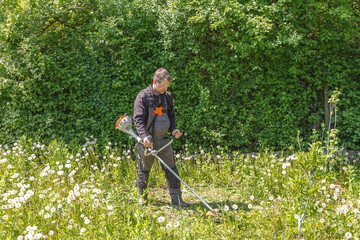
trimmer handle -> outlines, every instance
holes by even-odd
[[[147,137],[150,142],[153,142],[153,137],[150,135]],[[172,141],[175,140],[175,136],[176,135],[172,136]],[[181,132],[179,129],[180,133],[181,133]]]
[[[162,151],[164,149],[168,146],[174,141],[175,137],[174,135],[173,137],[168,143],[158,150],[154,150],[151,148],[147,148],[145,147],[144,155],[147,156],[153,155],[154,156],[158,154],[158,152]],[[150,152],[147,151],[151,150],[150,151]]]

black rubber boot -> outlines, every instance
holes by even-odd
[[[163,167],[163,171],[164,169],[166,180],[167,178],[169,192],[171,197],[171,200],[172,204],[179,205],[182,207],[188,207],[191,205],[188,203],[184,202],[182,198],[182,194],[180,188],[180,180],[172,173],[167,169]],[[171,169],[178,175],[179,175],[178,171],[176,167],[175,167]]]
[[[181,194],[171,194],[170,197],[171,195],[171,200],[172,204],[181,206],[182,207],[190,207],[190,204],[183,201]]]

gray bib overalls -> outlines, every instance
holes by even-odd
[[[168,134],[167,136],[170,127],[170,123],[169,118],[167,113],[163,113],[160,109],[149,105],[148,112],[148,117],[147,121],[146,128],[153,138],[153,147],[154,151],[159,149],[170,141]],[[137,144],[137,156],[138,178],[138,182],[137,182],[139,193],[142,195],[147,187],[149,173],[151,169],[154,162],[154,156],[144,156],[144,146],[141,144]],[[162,168],[165,173],[165,176],[167,180],[170,195],[176,194],[177,195],[181,195],[180,186],[180,181],[165,167],[161,164]],[[176,167],[172,146],[170,145],[157,154],[174,172],[178,174],[178,171]]]

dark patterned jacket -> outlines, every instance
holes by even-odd
[[[162,106],[166,106],[166,110],[170,121],[170,132],[176,129],[175,112],[173,104],[173,100],[171,94],[167,90],[164,94],[164,97],[161,98],[162,100],[159,99],[159,95],[155,95],[152,88],[152,84],[149,87],[143,90],[138,94],[134,103],[134,111],[133,118],[135,122],[135,125],[138,136],[143,140],[146,137],[150,135],[146,128],[149,112],[150,103],[149,99],[153,99],[153,104],[155,107],[160,106],[160,101]],[[147,92],[151,96],[146,96]],[[164,100],[167,102],[164,104]]]

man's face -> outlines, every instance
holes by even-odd
[[[169,81],[165,80],[161,80],[161,82],[156,82],[158,81],[153,80],[153,86],[156,91],[160,92],[160,94],[164,94],[167,90],[171,83]]]

